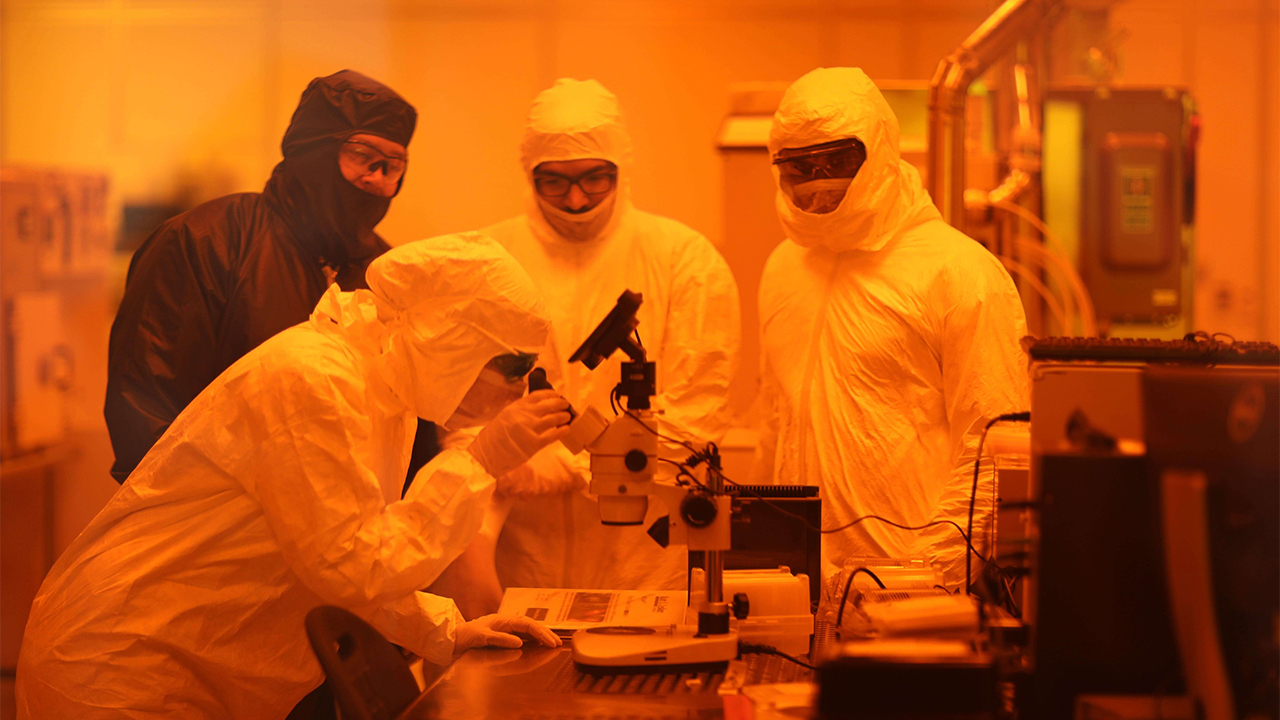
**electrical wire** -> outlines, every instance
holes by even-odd
[[[796,520],[812,531],[822,534],[831,534],[845,530],[868,520],[876,520],[903,530],[917,531],[940,525],[948,524],[955,528],[965,541],[969,551],[978,556],[984,563],[989,561],[972,544],[969,534],[957,523],[951,520],[935,520],[919,526],[913,526],[902,524],[878,515],[864,515],[835,528],[825,529],[815,526],[802,516],[783,509],[775,503],[725,476],[721,473],[722,480],[742,493],[760,501],[776,512]],[[706,459],[707,453],[697,450],[687,442],[665,436],[650,427],[631,411],[627,410],[627,414],[634,418],[641,426],[661,439],[681,445],[690,450],[694,457],[701,461]],[[661,458],[664,461],[680,466],[677,461]],[[712,442],[708,448],[716,448]],[[700,487],[706,487],[698,483]]]
[[[1044,244],[1052,247],[1052,252],[1045,250],[1046,255],[1052,256],[1076,296],[1076,300],[1080,308],[1082,331],[1085,336],[1097,336],[1096,310],[1080,276],[1067,260],[1068,256],[1055,234],[1050,230],[1045,222],[1028,209],[1008,201],[999,201],[991,205],[1018,216],[1036,228],[1044,239]]]
[[[1030,286],[1044,301],[1054,319],[1063,330],[1063,334],[1069,334],[1070,321],[1067,313],[1062,304],[1030,268],[1010,258],[1000,257],[1002,264],[1011,272],[1017,275]]]
[[[844,611],[854,578],[860,573],[864,573],[871,577],[881,589],[886,589],[885,584],[881,581],[879,577],[866,567],[860,567],[855,569],[850,573],[843,590],[838,608],[836,623],[837,630],[842,627],[842,620]]]
[[[1020,260],[1032,260],[1041,267],[1044,272],[1050,276],[1061,293],[1064,315],[1069,323],[1061,326],[1060,335],[1069,336],[1075,332],[1075,319],[1076,315],[1075,292],[1069,281],[1063,283],[1064,277],[1058,277],[1055,272],[1059,274],[1066,272],[1060,259],[1046,249],[1043,243],[1023,236],[1019,234],[1014,241]],[[1086,322],[1082,319],[1082,325]]]
[[[850,576],[855,575],[861,572],[862,573],[868,575],[877,584],[880,589],[887,589],[885,584],[883,582],[876,574],[866,567],[859,567]]]
[[[695,476],[697,475],[692,474],[684,463],[666,458],[658,457],[659,462],[665,462],[677,467],[676,481],[679,483],[681,477],[688,479],[686,482],[692,484],[709,493],[712,491]]]
[[[650,427],[637,415],[631,409],[625,409],[626,414],[636,420],[639,425],[662,440],[683,446],[696,456],[702,457],[704,451],[699,451],[692,445],[685,441],[667,436]]]
[[[772,646],[739,642],[739,652],[742,654],[760,654],[775,655],[807,669],[816,671],[816,667],[782,651]]]
[[[962,533],[967,539],[972,536],[973,528],[973,520],[979,476],[982,449],[989,430],[996,424],[1003,421],[1011,421],[1028,422],[1030,418],[1030,412],[1018,412],[1016,413],[1008,413],[998,416],[987,423],[980,438],[974,463],[974,471],[968,513],[967,533]],[[969,595],[972,582],[971,568],[972,558],[971,553],[966,553],[966,573],[965,592]],[[977,554],[979,559],[983,559],[970,542],[969,547],[973,554]],[[994,514],[994,503],[991,523],[995,521]]]
[[[990,422],[985,428],[978,447],[979,456],[975,461],[974,483],[970,501],[968,532],[954,521],[947,519],[931,521],[922,525],[914,526],[903,524],[875,514],[861,516],[834,528],[825,529],[814,525],[804,517],[786,510],[770,500],[735,482],[721,473],[721,479],[739,492],[760,501],[767,507],[778,513],[796,520],[809,529],[820,534],[830,534],[846,530],[868,520],[875,520],[907,531],[918,531],[941,525],[952,525],[967,545],[965,593],[971,584],[971,562],[974,555],[985,564],[995,564],[975,547],[971,539],[973,510],[975,502],[981,450],[990,427],[1000,421],[1029,421],[1030,414],[1025,412],[1002,415]],[[639,425],[660,439],[681,445],[691,451],[691,457],[684,463],[664,458],[658,460],[677,466],[680,470],[676,477],[686,476],[701,489],[709,493],[714,492],[698,480],[692,472],[690,463],[699,463],[707,460],[718,451],[714,443],[709,443],[706,450],[699,451],[687,442],[666,436],[652,428],[628,408],[625,412],[636,420]],[[720,494],[729,495],[733,494],[721,491]]]

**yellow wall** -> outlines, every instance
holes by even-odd
[[[519,212],[525,188],[515,162],[522,118],[533,95],[559,76],[596,77],[621,96],[638,149],[634,198],[642,207],[683,220],[718,242],[721,234],[721,174],[711,139],[727,107],[727,85],[739,81],[787,81],[818,65],[858,64],[876,78],[926,78],[944,53],[972,30],[994,5],[993,0],[618,0],[611,2],[507,0],[240,0],[8,0],[4,3],[0,159],[109,169],[120,197],[133,201],[168,200],[181,189],[196,200],[260,187],[278,156],[278,141],[300,92],[310,78],[349,66],[389,83],[416,105],[422,114],[406,184],[381,229],[393,243],[476,226]],[[1133,0],[1115,5],[1112,24],[1126,28],[1121,82],[1187,85],[1198,99],[1205,124],[1201,157],[1197,326],[1247,337],[1277,338],[1278,195],[1277,0]]]
[[[558,76],[596,77],[621,96],[637,146],[635,197],[640,206],[681,219],[718,241],[721,233],[721,177],[711,139],[726,107],[729,82],[789,80],[820,64],[858,64],[876,78],[926,78],[947,49],[966,36],[995,4],[992,0],[670,0],[598,2],[511,0],[239,0],[5,0],[4,5],[0,159],[109,169],[120,198],[136,201],[171,199],[180,189],[196,200],[260,187],[278,156],[278,141],[300,92],[310,78],[348,66],[393,85],[422,112],[410,174],[381,231],[393,242],[478,226],[518,212],[524,187],[515,162],[522,118],[532,96]],[[1277,152],[1278,103],[1277,0],[1131,0],[1113,8],[1113,24],[1127,28],[1122,82],[1188,85],[1197,98],[1205,121],[1201,167],[1197,307],[1200,327],[1275,340],[1280,333],[1278,285]]]
[[[858,64],[880,78],[927,77],[944,50],[962,39],[992,8],[991,0],[948,2],[808,2],[789,0],[718,2],[343,1],[249,0],[238,2],[183,0],[170,2],[5,0],[2,159],[109,168],[124,199],[164,201],[183,185],[198,199],[260,187],[279,154],[276,146],[299,94],[310,78],[349,66],[389,83],[418,107],[421,117],[406,184],[381,230],[394,243],[491,222],[520,211],[524,185],[515,161],[522,120],[533,96],[559,76],[596,77],[621,96],[638,149],[634,198],[645,208],[679,218],[717,240],[720,228],[720,176],[711,139],[727,107],[727,84],[737,81],[788,81],[821,64]]]
[[[1239,338],[1280,340],[1280,285],[1278,281],[1280,234],[1277,134],[1280,130],[1280,52],[1277,48],[1280,3],[1275,0],[1138,0],[1118,5],[1112,13],[1113,24],[1125,27],[1130,34],[1124,45],[1124,80],[1141,84],[1176,84],[1188,87],[1196,99],[1204,125],[1198,171],[1197,208],[1196,326],[1205,330],[1228,332]]]
[[[418,107],[421,116],[406,183],[380,230],[393,243],[486,224],[519,212],[526,189],[517,166],[517,144],[531,97],[559,76],[597,77],[620,96],[636,143],[636,204],[688,223],[719,243],[723,235],[722,171],[712,140],[728,106],[728,85],[745,81],[789,81],[818,65],[855,64],[879,79],[923,79],[997,4],[992,0],[381,0],[5,0],[0,7],[0,160],[105,169],[112,175],[117,201],[167,201],[180,191],[199,201],[233,191],[259,189],[278,158],[278,142],[301,91],[312,77],[350,66],[390,84]],[[1199,184],[1197,326],[1246,338],[1280,339],[1278,190],[1280,107],[1280,56],[1277,49],[1278,0],[1130,0],[1113,8],[1113,25],[1127,29],[1120,82],[1188,85],[1204,118]],[[114,488],[103,469],[94,501],[59,522],[59,545],[70,539]],[[83,411],[100,418],[100,400],[89,399]]]

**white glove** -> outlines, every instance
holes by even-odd
[[[468,449],[476,459],[493,477],[498,478],[524,464],[540,449],[569,433],[569,403],[551,389],[534,392],[511,403],[480,431]]]
[[[575,459],[563,445],[556,444],[544,448],[535,454],[528,462],[498,478],[495,491],[496,495],[504,497],[525,498],[537,495],[566,493],[585,486],[586,480],[584,472]]]
[[[520,648],[523,644],[523,640],[512,633],[525,633],[546,647],[559,647],[563,642],[546,626],[526,616],[493,614],[481,617],[458,626],[456,631],[454,657],[474,647],[493,647]]]

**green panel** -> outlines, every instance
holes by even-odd
[[[916,87],[893,87],[891,82],[886,82],[887,87],[882,87],[881,92],[898,119],[901,138],[924,142],[928,134],[928,101],[929,91],[927,85]],[[983,98],[983,150],[989,153],[994,152],[995,143],[994,132],[994,107],[989,90],[983,82],[977,81],[970,87],[969,96]]]
[[[897,117],[899,122],[901,138],[923,138],[927,135],[928,123],[928,88],[893,88],[882,90],[882,94]]]
[[[1044,203],[1044,220],[1055,235],[1074,265],[1079,266],[1080,230],[1082,193],[1083,109],[1078,102],[1067,100],[1047,100],[1044,107],[1042,159],[1043,167],[1042,180]]]

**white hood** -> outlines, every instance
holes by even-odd
[[[630,209],[630,179],[632,168],[632,142],[625,128],[617,98],[597,81],[562,78],[536,96],[529,113],[521,146],[521,164],[529,184],[526,214],[538,237],[544,242],[571,242],[552,227],[542,212],[542,205],[533,189],[532,170],[541,163],[587,159],[602,159],[614,163],[618,169],[618,183],[613,197],[603,203],[613,205],[607,219],[601,219],[600,229],[589,241],[603,240],[614,232]]]
[[[859,68],[820,68],[807,73],[788,88],[773,119],[768,145],[771,157],[784,148],[798,148],[854,137],[862,141],[868,156],[837,209],[827,214],[813,214],[798,209],[780,186],[776,195],[776,208],[780,222],[791,240],[804,247],[824,247],[836,253],[851,250],[876,251],[905,229],[941,217],[922,186],[917,170],[900,158],[898,120],[874,82]],[[780,178],[774,165],[775,183]]]
[[[516,350],[537,354],[544,346],[551,325],[535,285],[518,263],[495,240],[474,231],[412,242],[386,252],[369,266],[366,276],[384,332],[381,338],[380,373],[395,394],[421,417],[441,425],[452,415],[486,363],[494,356]],[[316,313],[327,312],[323,301]]]

